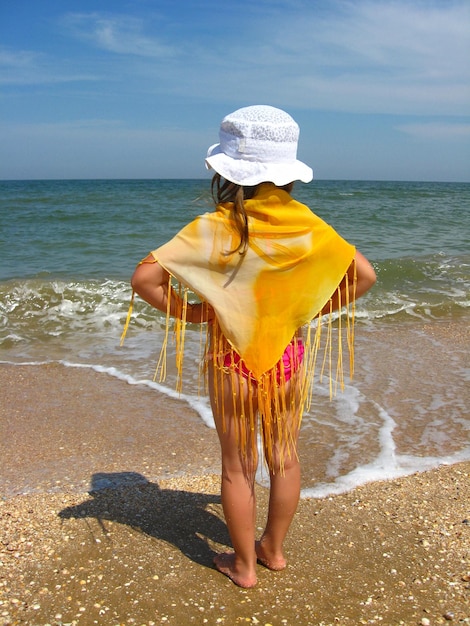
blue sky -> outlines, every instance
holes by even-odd
[[[470,2],[466,0],[417,1],[411,0],[87,0],[0,0],[0,179],[59,178],[205,178],[204,159],[208,146],[216,142],[221,117],[239,107],[254,104],[272,104],[288,111],[301,126],[299,157],[313,167],[317,179],[342,179],[470,181]]]

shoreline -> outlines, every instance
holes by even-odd
[[[45,363],[0,363],[0,418],[6,445],[0,440],[0,470],[0,491],[9,494],[70,489],[86,492],[93,472],[136,471],[150,480],[188,473],[219,473],[219,448],[215,429],[208,427],[208,416],[199,412],[211,410],[197,396],[198,390],[190,391],[189,401],[163,393],[151,386],[113,375],[111,363],[101,371],[90,364],[65,364],[60,361]],[[470,400],[470,388],[465,382],[470,334],[468,327],[456,321],[440,320],[436,324],[420,323],[411,327],[371,327],[357,336],[357,358],[354,382],[331,400],[325,386],[316,388],[311,413],[305,413],[299,444],[299,452],[302,462],[302,497],[322,497],[346,491],[368,481],[391,479],[436,467],[470,460],[466,408]],[[51,447],[48,433],[52,428],[55,447]],[[260,472],[262,485],[266,472]],[[14,470],[22,467],[23,476]]]
[[[219,452],[216,432],[202,424],[198,415],[188,407],[181,411],[181,402],[89,370],[52,364],[29,369],[0,365],[0,466],[5,488],[0,504],[0,623],[5,624],[63,625],[70,624],[226,624],[250,623],[277,626],[384,624],[470,624],[470,462],[447,466],[393,480],[369,483],[343,494],[317,499],[302,499],[286,542],[287,569],[277,574],[259,566],[257,588],[242,591],[212,567],[213,555],[230,547],[219,496]],[[260,528],[267,509],[267,490],[257,485]],[[21,477],[24,493],[13,488]]]

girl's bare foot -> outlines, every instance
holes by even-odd
[[[255,548],[257,556],[258,561],[267,568],[273,571],[279,571],[284,570],[287,564],[286,560],[282,554],[277,556],[270,554],[261,541],[255,541]]]
[[[257,584],[256,574],[248,575],[249,574],[244,574],[237,568],[235,559],[236,557],[235,553],[223,553],[216,556],[213,561],[217,570],[225,575],[233,581],[237,585],[243,588],[252,588]]]

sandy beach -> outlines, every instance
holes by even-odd
[[[180,624],[343,625],[371,624],[398,625],[470,624],[470,463],[460,463],[392,481],[372,483],[335,497],[302,500],[286,543],[287,569],[277,574],[259,566],[257,588],[243,591],[211,567],[213,555],[230,545],[222,514],[219,493],[219,456],[217,438],[186,405],[141,386],[133,386],[85,368],[67,368],[57,364],[44,366],[0,366],[0,464],[1,468],[0,535],[0,625]],[[267,505],[267,490],[258,487],[260,528]]]

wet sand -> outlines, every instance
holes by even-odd
[[[185,405],[144,387],[132,386],[91,370],[50,366],[0,366],[0,458],[2,499],[0,503],[0,624],[228,624],[296,625],[419,624],[470,624],[470,463],[462,463],[396,480],[369,484],[342,495],[316,500],[302,500],[286,543],[287,569],[277,574],[259,566],[257,588],[243,591],[212,568],[212,557],[230,545],[223,519],[219,494],[217,436]],[[267,508],[267,491],[258,487],[260,528]]]

